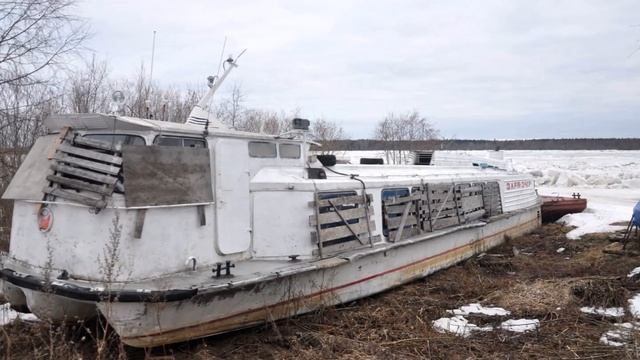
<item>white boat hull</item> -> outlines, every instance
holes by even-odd
[[[340,257],[329,258],[316,262],[317,270],[277,278],[269,281],[209,294],[202,290],[192,299],[170,302],[148,303],[102,302],[97,304],[99,309],[127,345],[138,347],[148,347],[178,342],[225,332],[312,311],[319,308],[347,302],[374,294],[428,275],[436,271],[450,266],[502,243],[506,236],[514,237],[532,230],[540,225],[539,207],[533,207],[515,214],[508,214],[483,226],[478,226],[447,233],[424,241],[416,241],[384,251],[373,252],[361,257],[353,257],[347,261]]]

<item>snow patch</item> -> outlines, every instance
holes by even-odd
[[[501,323],[501,329],[510,331],[515,332],[522,333],[534,330],[539,327],[539,319],[511,319]]]
[[[467,305],[463,306],[457,309],[447,310],[447,312],[455,315],[459,315],[464,316],[472,314],[483,314],[489,316],[505,316],[510,314],[510,312],[502,308],[498,307],[484,307],[478,303],[474,303]]]
[[[632,332],[640,330],[640,323],[621,323],[619,324],[614,324],[614,329],[608,331],[604,333],[599,339],[600,343],[611,346],[618,347],[622,346],[629,342],[632,336]]]
[[[563,247],[559,248],[555,251],[558,253],[561,253],[565,251],[565,248]]]
[[[444,333],[448,332],[454,334],[458,336],[466,337],[470,336],[473,332],[482,331],[490,331],[494,329],[491,326],[481,327],[471,323],[466,319],[462,316],[457,315],[452,317],[448,317],[438,319],[432,322],[434,329],[439,332]]]
[[[598,315],[608,317],[622,317],[625,315],[624,308],[620,307],[607,308],[597,307],[580,307],[580,311],[584,313]]]
[[[636,294],[635,296],[628,300],[630,313],[636,318],[640,318],[640,294]]]
[[[0,327],[11,323],[18,319],[25,321],[36,321],[39,319],[35,315],[31,314],[27,314],[18,312],[12,309],[11,308],[9,303],[4,304],[0,305]]]
[[[640,274],[640,267],[637,267],[633,269],[627,276],[629,278],[633,277],[639,274]]]
[[[569,226],[577,227],[566,234],[567,239],[576,240],[586,234],[600,232],[614,232],[620,230],[624,230],[625,226],[614,226],[609,224],[620,221],[620,217],[613,213],[605,211],[600,211],[596,213],[590,212],[586,209],[585,212],[573,214],[567,214],[557,221]]]
[[[485,307],[476,302],[453,310],[447,310],[447,312],[455,315],[452,317],[446,317],[438,319],[432,322],[433,326],[435,330],[442,333],[447,332],[460,336],[467,337],[473,333],[478,331],[485,332],[494,330],[493,326],[487,326],[481,327],[469,322],[464,316],[475,314],[481,314],[489,316],[502,316],[511,315],[510,311],[504,309],[499,307]],[[514,332],[522,333],[537,329],[539,326],[539,320],[535,319],[511,319],[502,322],[500,326],[501,329]]]

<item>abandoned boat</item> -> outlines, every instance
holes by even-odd
[[[365,297],[424,276],[500,244],[506,236],[516,236],[540,226],[540,203],[531,176],[494,168],[468,166],[406,165],[335,165],[331,157],[311,156],[307,120],[295,119],[292,131],[278,136],[236,131],[209,117],[206,106],[215,85],[184,124],[108,114],[78,114],[50,116],[45,123],[49,133],[37,140],[2,197],[14,200],[10,250],[0,261],[3,294],[14,306],[27,308],[38,316],[57,320],[90,318],[101,313],[128,346],[145,347],[178,342],[246,327]]]
[[[581,197],[580,193],[573,193],[571,197],[551,196],[541,196],[542,203],[541,208],[542,222],[546,223],[555,221],[568,214],[579,213],[583,212],[587,206],[587,199]]]

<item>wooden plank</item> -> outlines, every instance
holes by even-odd
[[[57,149],[63,142],[71,129],[69,126],[64,126],[61,130],[58,137],[54,140],[48,154],[47,158],[50,160],[52,159]]]
[[[431,189],[432,185],[426,184],[425,186],[423,199],[424,199],[421,206],[423,210],[426,210],[421,218],[423,222],[422,225],[424,231],[432,231],[432,219],[430,214],[431,208],[432,210]],[[427,226],[428,223],[428,228]]]
[[[103,150],[114,152],[121,152],[121,147],[119,143],[113,143],[101,140],[93,139],[85,137],[79,136],[75,136],[72,143],[76,144]]]
[[[89,206],[99,208],[103,208],[106,206],[106,202],[104,200],[87,196],[84,194],[80,194],[58,188],[49,187],[45,187],[43,190],[44,193],[48,194],[65,199],[83,204]]]
[[[457,216],[458,213],[456,209],[454,207],[453,209],[449,208],[447,209],[443,209],[443,210],[439,212],[436,209],[432,210],[431,215],[434,218],[438,217],[439,218],[440,218],[448,216]]]
[[[482,192],[482,187],[480,186],[471,186],[473,187],[464,188],[460,189],[460,193],[464,196],[468,194],[479,193],[477,192]]]
[[[404,212],[405,206],[404,204],[401,204],[397,205],[385,205],[383,209],[385,213],[390,215],[395,214],[401,214]],[[410,208],[410,212],[415,212],[415,204],[411,202]]]
[[[452,199],[454,198],[451,198],[446,201],[434,201],[430,203],[430,207],[433,209],[434,208],[439,209],[439,208],[444,206],[444,208],[452,208],[456,207],[456,202]]]
[[[133,235],[135,239],[140,239],[142,234],[143,229],[146,215],[146,209],[138,209],[137,211],[136,209],[136,214],[134,226],[134,235]]]
[[[318,200],[318,207],[325,207],[330,206],[329,199],[336,206],[340,205],[351,204],[364,204],[364,197],[361,195],[352,195],[350,196],[346,196],[328,199]],[[372,194],[367,194],[368,201],[371,202],[372,200]],[[311,206],[315,206],[317,202],[312,201],[308,203]]]
[[[322,259],[323,255],[323,245],[321,240],[320,242],[320,238],[319,236],[321,228],[319,222],[316,222],[316,232],[312,232],[312,242],[315,238],[316,243],[318,244],[318,249],[319,255]],[[314,199],[313,204],[319,203],[319,196],[317,191],[314,191]],[[318,206],[314,206],[314,212],[317,220],[319,217],[319,208]]]
[[[431,193],[430,196],[429,196],[432,202],[438,202],[447,201],[454,198],[453,190],[452,192],[447,192],[445,193],[441,192]]]
[[[424,232],[431,232],[432,230],[431,223],[430,219],[424,219],[421,223],[421,227]]]
[[[437,230],[460,224],[459,223],[459,219],[456,217],[447,217],[449,218],[444,218],[435,220],[433,221],[432,226],[433,230]]]
[[[409,238],[417,235],[420,233],[418,228],[413,227],[411,228],[404,228],[401,235],[401,238],[397,241]],[[398,231],[394,230],[395,231],[390,231],[389,234],[388,239],[394,239],[397,237],[399,229]]]
[[[418,193],[412,193],[412,194],[408,196],[398,197],[394,197],[383,200],[385,205],[400,204],[405,203],[411,201],[419,200],[420,198],[420,194]]]
[[[113,185],[117,182],[117,177],[113,177],[111,176],[98,173],[92,171],[84,170],[76,168],[69,166],[57,164],[51,164],[51,169],[55,171],[91,180],[98,182],[104,183],[108,185]]]
[[[341,238],[351,236],[352,234],[350,229],[347,226],[344,225],[340,226],[332,227],[330,228],[320,229],[320,233],[321,241],[324,242]],[[354,224],[350,224],[351,229],[358,234],[366,234],[368,231],[367,223],[365,221],[361,221]],[[375,230],[375,223],[370,220],[369,224],[371,232]]]
[[[325,256],[333,255],[344,252],[359,249],[365,248],[370,246],[368,243],[365,245],[360,244],[356,239],[351,241],[343,242],[335,244],[330,245],[326,245],[323,249]],[[374,243],[380,241],[380,235],[375,235],[377,236],[372,236],[371,242]],[[317,256],[320,252],[319,249],[315,249],[312,253]],[[368,242],[368,236],[367,239]]]
[[[398,216],[396,217],[388,218],[384,219],[386,220],[386,224],[388,229],[396,229],[400,227],[402,216]],[[405,222],[405,226],[411,226],[416,225],[419,223],[418,222],[415,215],[409,215],[406,220]]]
[[[476,220],[483,217],[485,215],[486,211],[483,209],[473,212],[464,214],[465,219],[467,222],[470,221]]]
[[[104,154],[94,151],[83,149],[78,148],[65,144],[61,144],[58,148],[58,150],[66,153],[75,155],[99,161],[110,163],[117,165],[122,165],[122,158],[118,156]]]
[[[330,200],[329,201],[329,202],[335,212],[340,218],[342,224],[348,228],[351,233],[351,235],[355,236],[358,241],[362,244],[364,244],[362,240],[360,239],[359,234],[352,224],[349,223],[347,219],[343,216],[339,208]],[[368,218],[367,220],[364,221],[368,221]]]
[[[468,212],[468,211],[484,207],[484,203],[483,200],[481,196],[475,196],[473,197],[463,198],[462,201],[462,211],[464,212]]]
[[[80,180],[67,178],[55,175],[48,175],[46,178],[47,180],[58,184],[76,189],[85,190],[108,196],[113,193],[113,186],[104,186],[93,184]]]
[[[59,152],[53,157],[58,161],[74,165],[88,169],[97,171],[108,174],[114,175],[118,175],[121,168],[119,167],[107,164],[95,162],[93,161],[71,156]]]
[[[365,207],[359,207],[357,208],[341,210],[341,214],[348,220],[361,218],[365,218],[368,212],[369,217],[370,216],[374,215],[374,207],[368,207],[368,211],[365,211]],[[331,223],[340,222],[341,220],[339,216],[336,212],[327,212],[325,213],[321,213],[318,215],[320,219],[320,224],[326,224]],[[309,226],[316,226],[316,215],[309,215]]]
[[[405,209],[400,219],[400,223],[398,227],[398,229],[393,241],[396,242],[400,240],[401,240],[402,236],[409,213],[410,209],[413,204],[412,203],[408,203],[405,205]],[[415,217],[412,218],[415,219]],[[416,223],[417,225],[417,220]]]

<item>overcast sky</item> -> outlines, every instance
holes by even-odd
[[[222,90],[227,92],[233,83],[241,84],[248,106],[275,110],[300,108],[303,116],[311,119],[322,117],[340,123],[351,136],[357,138],[371,137],[376,123],[388,113],[417,110],[432,121],[445,137],[494,139],[560,137],[640,137],[640,1],[370,1],[198,1],[86,0],[80,4],[80,14],[88,19],[95,35],[88,46],[100,57],[109,60],[112,76],[130,77],[138,70],[141,61],[150,62],[153,29],[157,31],[154,79],[164,85],[206,85],[206,75],[215,74],[224,38],[228,37],[226,53],[236,54],[248,48]]]

